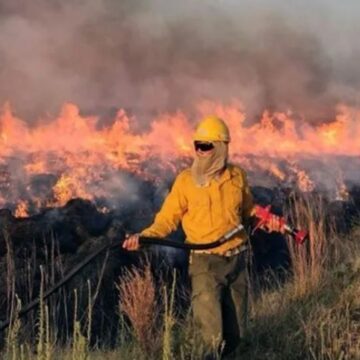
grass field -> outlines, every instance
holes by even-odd
[[[331,360],[360,359],[360,226],[355,221],[350,233],[343,235],[337,234],[325,220],[323,204],[319,202],[300,201],[289,214],[295,224],[309,229],[310,235],[308,243],[300,247],[288,241],[293,265],[292,270],[287,272],[286,281],[277,281],[276,276],[269,273],[269,286],[256,291],[250,283],[250,318],[247,338],[249,345],[245,348],[241,359],[308,359]],[[60,346],[56,337],[56,331],[51,325],[48,305],[42,302],[38,314],[36,339],[29,339],[21,332],[21,321],[14,316],[13,322],[6,334],[1,355],[3,359],[137,359],[202,359],[203,350],[190,313],[179,314],[174,305],[175,286],[162,286],[156,285],[149,267],[142,269],[129,271],[125,278],[118,285],[121,301],[119,301],[120,329],[116,345],[111,347],[90,345],[92,310],[89,305],[86,319],[79,320],[74,316],[72,335],[65,344]],[[12,312],[16,314],[16,295]]]

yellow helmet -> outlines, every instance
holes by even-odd
[[[230,142],[230,136],[228,127],[222,119],[216,116],[208,116],[203,119],[198,125],[193,138],[194,141],[219,141]]]

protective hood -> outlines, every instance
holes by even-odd
[[[211,180],[220,174],[225,167],[227,162],[228,154],[228,146],[225,142],[218,141],[214,142],[214,149],[211,155],[207,156],[198,156],[196,152],[194,160],[191,168],[191,172],[194,180],[197,186],[201,187],[208,186]]]

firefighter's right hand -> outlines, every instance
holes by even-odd
[[[123,248],[129,251],[134,251],[139,250],[140,246],[140,244],[139,240],[140,234],[136,233],[137,234],[126,234],[125,239],[125,240],[122,245]]]

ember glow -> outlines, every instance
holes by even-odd
[[[207,114],[215,114],[225,119],[231,130],[231,160],[241,165],[249,171],[251,184],[255,185],[264,183],[283,186],[294,186],[303,191],[310,191],[323,186],[341,198],[347,193],[345,181],[358,178],[358,170],[351,164],[357,164],[360,153],[360,111],[344,105],[338,105],[336,118],[315,126],[292,116],[291,112],[277,113],[264,112],[259,120],[249,124],[245,110],[238,102],[228,105],[204,101],[197,106],[197,117],[193,119],[180,112],[155,117],[146,131],[138,132],[138,119],[120,109],[110,125],[103,127],[96,116],[82,116],[78,107],[73,104],[65,104],[57,118],[39,122],[31,127],[22,119],[17,118],[9,105],[4,105],[0,118],[0,207],[10,207],[17,216],[25,216],[47,206],[61,206],[72,198],[79,197],[96,201],[101,199],[105,202],[116,194],[131,197],[137,190],[131,188],[131,181],[123,174],[133,174],[143,179],[159,182],[173,177],[178,170],[190,164],[192,152],[191,138],[196,120]]]

